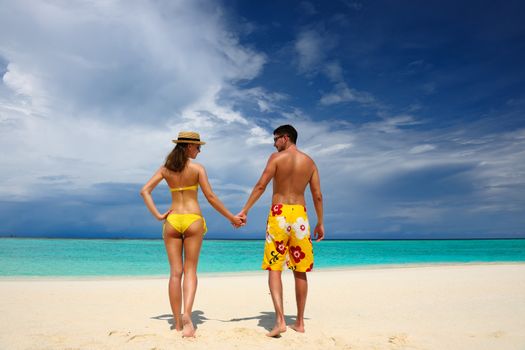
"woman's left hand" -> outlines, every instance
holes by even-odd
[[[162,221],[166,219],[169,214],[170,214],[171,210],[168,210],[168,211],[163,214],[162,214],[158,216],[157,215],[157,220]]]

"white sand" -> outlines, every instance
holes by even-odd
[[[171,349],[182,346],[186,349],[389,349],[495,349],[500,350],[525,349],[525,264],[498,264],[492,265],[432,266],[331,271],[316,271],[309,274],[310,290],[306,313],[306,334],[299,334],[290,329],[278,339],[268,338],[264,335],[273,324],[273,309],[267,286],[265,272],[247,275],[217,276],[200,276],[193,317],[198,328],[196,339],[182,339],[180,333],[170,329],[171,316],[167,295],[167,279],[25,280],[0,280],[0,349]],[[292,273],[287,271],[284,275],[285,293],[285,310],[289,324],[294,320],[295,305]]]

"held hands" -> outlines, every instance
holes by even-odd
[[[234,227],[237,228],[241,227],[246,225],[247,219],[247,215],[242,211],[238,213],[231,222]]]
[[[232,220],[231,221],[232,226],[236,228],[238,228],[245,225],[245,224],[242,219],[238,216],[234,216]]]

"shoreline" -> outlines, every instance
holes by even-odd
[[[472,262],[460,263],[454,262],[432,263],[382,264],[352,265],[336,267],[317,268],[307,275],[313,275],[324,272],[347,272],[358,271],[381,270],[390,270],[422,268],[436,268],[443,267],[448,268],[472,266],[508,266],[525,265],[525,261],[496,261],[492,262]],[[100,281],[163,280],[169,278],[169,274],[163,275],[94,275],[78,276],[74,275],[70,276],[0,276],[0,282],[35,281]],[[212,278],[252,276],[267,275],[265,270],[260,270],[221,272],[198,272],[199,278]],[[283,277],[287,274],[288,269],[283,270]]]
[[[501,237],[457,238],[326,238],[317,243],[335,241],[472,241],[478,240],[482,241],[489,240],[525,240],[525,236],[521,237],[512,237]],[[32,239],[39,240],[37,239],[48,240],[105,240],[118,241],[127,240],[134,241],[138,240],[153,241],[163,241],[163,238],[159,237],[78,237],[73,237],[67,236],[61,237],[29,236],[0,236],[0,239]],[[204,241],[265,241],[264,237],[260,238],[245,238],[241,239],[233,238],[214,238],[204,239]]]

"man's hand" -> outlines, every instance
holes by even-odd
[[[238,228],[245,225],[242,218],[237,215],[238,216],[234,216],[233,220],[231,222],[232,226],[236,228]]]
[[[236,216],[240,218],[242,221],[242,226],[246,225],[247,221],[247,213],[243,210],[241,210]]]
[[[324,225],[321,223],[317,223],[317,224],[314,230],[314,237],[317,242],[323,240],[324,238]]]
[[[233,221],[231,222],[234,227],[237,228],[241,227],[246,225],[246,214],[242,211],[235,216]]]

